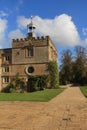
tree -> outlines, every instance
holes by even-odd
[[[87,84],[87,77],[86,79],[87,75],[87,57],[86,48],[85,48],[81,46],[76,46],[75,49],[75,57],[74,55],[75,60],[73,66],[73,82],[76,83],[77,83],[82,85]]]
[[[72,68],[72,52],[70,50],[67,50],[63,51],[61,58],[60,72],[59,75],[61,84],[65,84],[73,82],[72,81],[72,71],[73,73]]]
[[[82,85],[87,85],[87,52],[86,48],[85,48],[81,46],[76,46],[74,50],[74,55],[72,58],[72,54],[70,50],[67,50],[63,51],[61,58],[60,73],[59,72],[60,78],[60,82],[63,84],[72,83]]]

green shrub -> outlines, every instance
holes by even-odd
[[[15,93],[17,91],[13,88],[10,88],[9,91],[11,93]]]
[[[47,88],[48,81],[47,83],[48,79],[48,76],[46,75],[42,75],[40,76],[30,76],[29,79],[31,80],[31,84],[32,88],[29,88],[30,92],[34,91],[43,90],[45,89],[43,88]]]
[[[9,84],[4,88],[3,88],[1,92],[8,93],[22,93],[26,90],[26,86],[24,81],[22,80],[24,79],[19,78],[19,77],[18,73],[14,78],[13,76],[12,82]]]
[[[11,87],[7,86],[0,91],[3,93],[9,93],[10,91],[9,92],[10,88]]]

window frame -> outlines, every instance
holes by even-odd
[[[9,77],[7,76],[5,77],[3,77],[3,83],[9,83]]]
[[[3,72],[9,72],[9,66],[5,66],[4,68],[3,66]]]
[[[5,56],[7,55],[4,56],[4,61],[10,61],[10,56],[9,55]]]
[[[32,46],[28,48],[27,49],[27,57],[33,57],[34,55],[34,47]]]

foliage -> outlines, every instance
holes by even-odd
[[[63,51],[61,58],[61,63],[62,63],[60,67],[60,82],[63,84],[72,83],[82,85],[86,85],[87,83],[87,55],[86,51],[87,51],[84,47],[80,46],[76,46],[74,50],[74,56],[72,56],[70,51],[69,50]]]
[[[87,80],[86,82],[87,78],[86,79],[87,75],[87,56],[86,49],[85,48],[80,46],[76,46],[75,49],[75,60],[73,66],[73,73],[74,77],[73,75],[73,81],[74,83],[78,83],[82,85],[87,84]]]
[[[47,89],[51,88],[50,89],[54,88],[58,88],[59,86],[59,79],[58,70],[58,66],[56,61],[53,61],[49,63],[48,66],[49,71],[49,75],[34,76],[29,76],[30,82],[31,80],[31,85],[29,89],[28,87],[28,91],[30,92],[40,90],[44,90],[44,88],[49,88]]]
[[[72,54],[70,50],[65,50],[67,51],[63,51],[61,58],[61,62],[62,64],[60,66],[60,74],[59,72],[60,78],[60,84],[65,84],[73,82],[72,81]]]
[[[26,89],[25,81],[22,80],[24,79],[19,78],[19,74],[18,74],[14,77],[13,78],[11,83],[7,85],[8,86],[4,88],[3,87],[2,92],[9,93],[21,93],[27,90]]]
[[[0,101],[35,101],[46,102],[50,100],[56,96],[57,95],[61,93],[64,89],[58,88],[60,89],[46,89],[42,91],[38,91],[31,93],[7,93],[3,94],[5,93],[0,93]]]
[[[9,93],[10,91],[10,86],[8,85],[0,91],[3,93]]]
[[[49,73],[50,71],[49,75],[32,76],[29,76],[28,78],[27,85],[24,80],[23,78],[22,80],[19,76],[19,74],[18,74],[14,77],[13,77],[12,81],[7,87],[2,90],[2,92],[11,93],[18,93],[29,92],[33,92],[39,90],[44,90],[46,88],[52,88],[50,89],[54,88],[58,88],[59,86],[59,82],[58,67],[57,62],[53,61],[51,62],[50,62],[48,66],[49,66]]]
[[[29,76],[29,80],[31,81],[31,85],[29,89],[28,87],[28,91],[31,92],[39,90],[44,90],[44,88],[47,88],[48,84],[48,75],[42,75],[40,76]]]
[[[50,84],[49,88],[58,88],[59,86],[59,78],[58,69],[58,65],[56,61],[51,61],[49,64],[49,76]]]

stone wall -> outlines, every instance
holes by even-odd
[[[24,64],[16,65],[12,65],[12,73],[11,71],[13,77],[14,76],[15,76],[18,72],[20,76],[29,76],[29,73],[28,75],[26,71],[27,68],[32,66],[34,68],[34,72],[32,73],[30,73],[30,75],[34,76],[35,75],[47,75],[49,73],[48,68],[48,63],[43,63],[45,64],[26,64],[22,65]]]
[[[57,61],[58,60],[58,56],[57,51],[55,46],[51,40],[50,38],[49,43],[49,48],[48,53],[49,57],[49,61],[54,61],[52,60]]]
[[[33,46],[33,53],[34,53],[32,57],[29,57],[27,53],[27,51],[28,47],[27,47],[23,49],[19,48],[21,49],[18,48],[16,49],[12,49],[12,64],[20,64],[35,63],[41,63],[49,61],[48,60],[48,47],[46,46],[39,46],[37,47]]]
[[[13,39],[12,44],[12,48],[6,49],[1,49],[0,52],[0,90],[8,85],[11,81],[12,77],[14,77],[18,72],[20,77],[28,79],[29,75],[35,76],[40,75],[48,75],[49,73],[48,64],[50,61],[57,60],[57,51],[54,45],[49,36],[45,36],[47,37],[38,37],[36,38],[32,37],[28,37],[24,39]],[[28,50],[29,48],[33,48],[33,54],[32,56],[28,56]],[[8,77],[9,78],[9,82],[6,83],[2,81],[4,77]],[[28,69],[29,67],[33,67],[34,71],[32,73],[28,73]],[[9,68],[9,72],[4,72],[3,69],[6,66],[10,67]],[[9,55],[9,60],[5,60],[7,55],[8,57]]]

